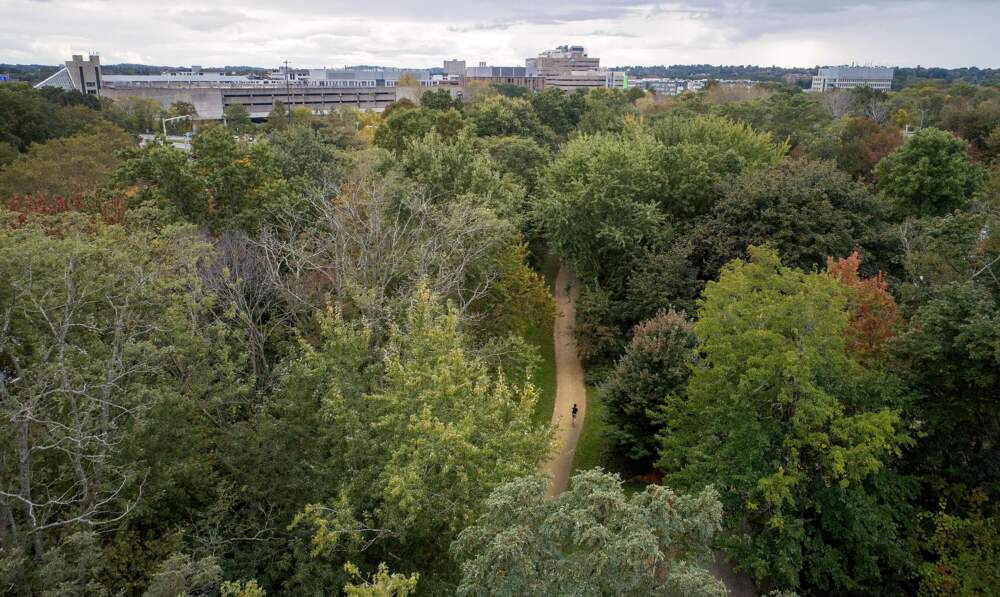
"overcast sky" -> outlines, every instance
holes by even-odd
[[[692,0],[668,3],[648,3],[637,0],[171,0],[0,0],[0,62],[57,64],[74,53],[99,52],[105,64],[128,62],[164,65],[250,65],[272,67],[285,59],[298,68],[363,64],[436,67],[447,57],[498,65],[523,65],[524,58],[560,44],[580,44],[607,66],[698,63],[803,66],[850,63],[898,65],[1000,67],[1000,0]]]

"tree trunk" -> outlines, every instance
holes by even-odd
[[[29,444],[30,422],[30,416],[24,414],[18,423],[17,436],[18,462],[20,491],[27,513],[26,521],[28,526],[28,532],[31,536],[36,559],[40,561],[44,560],[44,545],[41,531],[37,529],[38,525],[35,515],[31,489],[31,457]]]

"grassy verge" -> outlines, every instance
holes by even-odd
[[[587,409],[582,430],[577,445],[573,463],[573,472],[593,468],[599,466],[606,468],[609,454],[609,446],[606,434],[606,409],[599,392],[588,386],[587,391]]]
[[[584,470],[600,467],[606,471],[620,474],[623,480],[623,488],[626,495],[630,495],[643,491],[648,483],[636,478],[631,478],[616,465],[612,449],[606,434],[608,426],[606,415],[606,408],[598,391],[594,388],[587,387],[587,411],[586,415],[574,458],[572,474]]]
[[[556,390],[556,372],[553,331],[551,325],[532,329],[528,332],[526,339],[538,348],[541,359],[533,374],[533,381],[539,391],[539,396],[535,406],[533,418],[536,423],[546,424],[551,421],[554,406]],[[545,258],[541,272],[550,291],[554,293],[554,287],[559,265],[558,259],[554,256],[550,255]]]

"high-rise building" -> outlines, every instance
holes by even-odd
[[[569,93],[579,89],[587,90],[597,88],[624,87],[624,78],[622,73],[617,73],[601,67],[599,58],[588,56],[583,46],[573,46],[563,45],[555,49],[542,52],[536,57],[526,59],[526,75],[543,78],[545,88],[554,87]]]
[[[562,76],[574,71],[592,71],[600,69],[599,58],[587,56],[583,46],[571,46],[563,45],[555,49],[542,52],[535,58],[527,58],[525,62],[527,71],[529,75],[546,77],[552,75]]]
[[[466,75],[466,60],[445,60],[443,65],[446,76],[455,76],[460,77]]]
[[[49,77],[34,86],[38,88],[45,87],[59,87],[67,91],[73,90],[92,95],[100,96],[103,87],[101,67],[99,56],[95,55],[89,55],[87,60],[84,60],[82,55],[73,55],[70,61],[65,62],[65,66]]]
[[[890,91],[894,74],[894,68],[882,67],[844,66],[820,68],[817,75],[813,76],[810,92],[822,92],[837,89],[849,89],[861,87],[867,87],[883,91]]]

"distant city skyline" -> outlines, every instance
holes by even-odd
[[[500,65],[523,65],[526,58],[560,44],[581,44],[605,66],[672,64],[746,64],[806,67],[856,62],[897,66],[1000,67],[1000,38],[994,30],[1000,21],[1000,3],[993,0],[873,1],[847,0],[693,0],[658,4],[631,0],[588,0],[545,2],[514,0],[415,2],[404,0],[327,2],[319,0],[219,0],[210,4],[181,0],[167,4],[145,0],[5,0],[0,6],[0,62],[60,64],[70,55],[98,51],[105,65],[125,62],[175,66],[198,64],[207,66],[244,65],[272,67],[285,60],[298,67],[331,67],[360,64],[436,67],[449,57]]]

